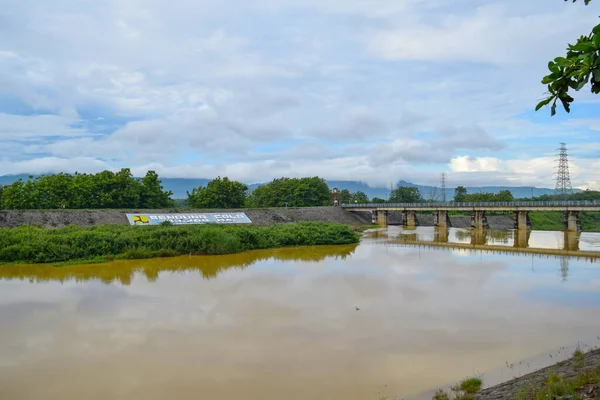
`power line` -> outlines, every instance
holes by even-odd
[[[570,179],[569,168],[568,155],[567,150],[566,143],[560,142],[561,147],[557,149],[558,153],[558,168],[556,174],[556,182],[555,195],[567,201],[569,195],[573,194],[573,191]]]

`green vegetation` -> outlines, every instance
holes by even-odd
[[[451,387],[451,394],[441,389],[437,390],[433,396],[431,400],[471,400],[475,399],[476,392],[479,392],[482,386],[482,382],[481,378],[477,377],[473,377],[465,379],[458,384]]]
[[[584,355],[579,346],[577,346],[577,347],[573,354],[572,359],[572,364],[575,369],[582,369],[585,365],[585,360]]]
[[[248,198],[247,207],[298,207],[327,206],[333,204],[333,199],[329,187],[323,178],[314,177],[308,178],[281,178],[275,179],[266,185],[260,186],[254,190]]]
[[[392,192],[389,201],[391,203],[419,203],[424,201],[419,190],[417,187],[403,186],[399,186],[394,190]]]
[[[480,390],[482,385],[482,380],[478,377],[473,377],[462,381],[459,386],[461,390],[465,393],[470,395],[474,394]]]
[[[559,231],[564,230],[564,213],[556,211],[541,211],[539,212],[530,212],[529,215],[532,225],[532,229],[537,230],[546,230]],[[586,232],[600,232],[600,212],[580,212],[580,219],[582,226],[582,230]]]
[[[580,351],[576,350],[571,361],[577,373],[574,377],[566,378],[560,376],[553,371],[549,372],[547,377],[541,384],[531,385],[521,388],[515,397],[515,400],[537,400],[560,399],[596,399],[600,398],[600,363],[592,367],[585,368],[584,361],[584,355]]]
[[[73,226],[57,229],[48,229],[26,226],[2,230],[0,237],[0,263],[50,263],[85,260],[135,259],[181,255],[185,254],[204,255],[231,254],[249,250],[296,246],[335,244],[349,244],[358,242],[358,235],[347,226],[338,224],[307,222],[293,224],[277,225],[264,227],[248,226],[199,225],[185,226],[153,226],[141,227],[122,225],[108,225],[93,227],[81,227]]]
[[[509,190],[504,190],[497,193],[479,193],[467,194],[466,188],[462,186],[458,186],[455,190],[454,201],[457,202],[510,202],[515,200],[512,194]]]
[[[170,197],[172,193],[168,191],[164,191],[158,176],[154,171],[149,171],[144,178],[134,178],[129,169],[123,169],[116,173],[105,171],[95,174],[61,174],[42,176],[25,182],[21,179],[11,184],[0,188],[0,209],[58,209],[62,208],[77,209],[92,208],[96,209],[111,208],[160,208],[171,207],[175,204]]]
[[[555,115],[557,101],[560,100],[566,112],[570,112],[570,106],[574,99],[569,94],[570,88],[578,92],[589,83],[591,84],[591,92],[595,94],[600,94],[600,23],[594,27],[589,35],[584,35],[579,38],[575,44],[568,44],[567,53],[565,57],[558,57],[548,63],[549,74],[542,79],[542,84],[548,84],[548,96],[537,105],[536,111],[543,107],[552,103],[551,110],[551,115]],[[584,0],[585,5],[589,4],[592,0]]]
[[[206,187],[202,187],[194,188],[192,193],[188,193],[187,203],[190,208],[218,208],[223,209],[238,208],[242,208],[245,204],[247,196],[248,186],[236,181],[231,181],[226,177],[218,177],[209,181]]]

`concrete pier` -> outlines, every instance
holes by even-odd
[[[376,217],[377,222],[377,226],[378,225],[381,227],[387,227],[388,225],[388,211],[382,210],[383,211],[378,211],[377,218]]]
[[[564,234],[564,240],[563,249],[566,251],[579,251],[579,241],[580,237],[578,232],[570,231],[565,231]]]
[[[434,242],[441,243],[448,243],[449,241],[449,230],[447,227],[437,226],[434,229]]]
[[[487,242],[487,238],[486,231],[482,228],[476,228],[471,230],[471,245],[485,245]]]
[[[476,210],[472,212],[471,217],[471,228],[476,229],[488,229],[489,227],[488,222],[487,224],[486,211],[484,210]]]
[[[516,229],[514,232],[514,242],[513,247],[518,248],[524,249],[529,247],[529,239],[531,235],[531,230],[527,229]]]
[[[581,225],[579,217],[579,211],[567,211],[565,214],[565,223],[566,231],[571,232],[581,232]]]
[[[410,210],[403,212],[403,224],[404,226],[413,228],[416,227],[416,211]]]
[[[530,230],[532,229],[531,222],[529,216],[529,212],[527,211],[516,211],[515,214],[515,229],[522,230]]]
[[[434,226],[436,226],[444,228],[450,227],[450,221],[449,217],[448,212],[447,210],[439,210],[434,213]]]

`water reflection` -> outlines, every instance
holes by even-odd
[[[138,261],[76,267],[0,267],[0,388],[1,399],[180,399],[228,399],[292,400],[309,399],[378,400],[377,393],[404,398],[452,383],[470,374],[492,370],[542,353],[550,364],[549,351],[600,335],[600,327],[594,315],[600,315],[600,268],[584,259],[568,256],[568,280],[563,281],[561,257],[515,252],[514,232],[487,235],[485,246],[497,246],[504,240],[505,252],[483,251],[468,231],[421,228],[409,231],[392,228],[369,233],[358,246],[324,247],[249,253],[222,257],[200,257]],[[530,233],[529,246],[564,248],[563,233]],[[600,235],[581,235],[578,252],[600,247]],[[437,242],[437,247],[414,244],[409,241]]]
[[[343,260],[354,252],[357,245],[352,245],[302,247],[252,251],[238,254],[215,256],[186,256],[170,258],[159,258],[144,260],[125,260],[106,263],[75,266],[55,267],[48,265],[18,265],[0,266],[0,280],[8,280],[15,279],[26,280],[32,283],[54,280],[62,282],[73,280],[80,282],[96,279],[108,284],[115,281],[125,285],[130,285],[134,276],[141,273],[151,282],[155,281],[161,272],[180,273],[200,273],[204,279],[216,278],[218,274],[228,269],[244,269],[258,262],[271,259],[278,261],[302,261],[319,262],[328,258],[339,259]]]
[[[559,257],[581,257],[593,262],[600,257],[600,245],[587,243],[586,250],[580,250],[581,234],[574,232],[544,232],[525,230],[506,230],[460,229],[436,227],[434,228],[420,228],[416,230],[404,231],[405,230],[396,231],[396,236],[386,236],[392,239],[385,243],[389,245],[397,244],[430,247],[436,247],[483,251],[489,252],[535,254]],[[538,247],[530,245],[533,237]]]

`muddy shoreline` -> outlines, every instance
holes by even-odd
[[[0,228],[9,228],[21,226],[37,226],[49,228],[63,227],[68,225],[93,226],[108,224],[128,224],[126,213],[185,213],[208,212],[213,213],[234,211],[235,210],[199,210],[175,209],[143,210],[139,209],[123,210],[22,210],[0,211]],[[311,207],[309,208],[280,208],[258,209],[241,209],[236,211],[243,211],[255,225],[263,226],[267,225],[305,221],[332,222],[353,225],[371,225],[371,214],[367,212],[347,212],[339,207]],[[510,217],[501,216],[488,216],[489,228],[502,229],[513,229],[514,223]],[[470,217],[451,217],[451,227],[462,228],[470,228]],[[433,215],[417,214],[417,226],[434,226]],[[390,212],[388,221],[390,225],[401,225],[401,213],[397,212]]]

